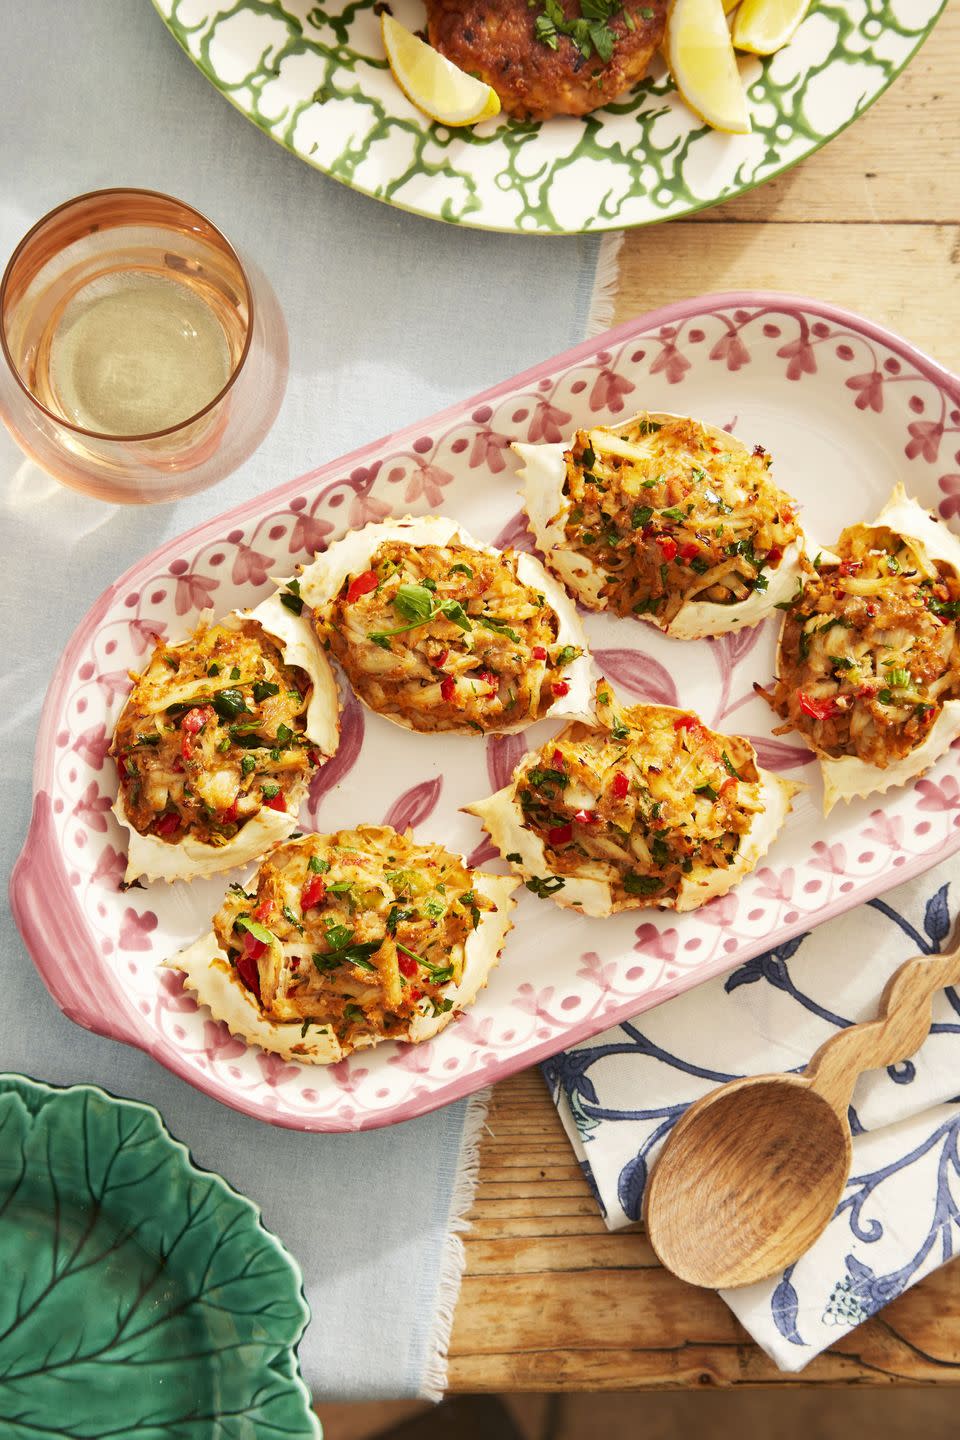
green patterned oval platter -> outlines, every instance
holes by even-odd
[[[15,1440],[320,1440],[320,1428],[298,1368],[295,1349],[309,1318],[299,1270],[280,1242],[263,1228],[257,1208],[216,1175],[196,1168],[184,1146],[170,1136],[155,1109],[84,1085],[61,1089],[6,1073],[0,1084],[0,1436]]]
[[[470,226],[509,232],[568,234],[620,229],[683,216],[751,189],[810,154],[850,124],[882,94],[929,35],[947,0],[815,0],[791,43],[767,61],[745,55],[740,62],[750,104],[752,133],[734,136],[711,131],[683,104],[659,56],[643,84],[587,117],[521,123],[503,116],[460,130],[433,123],[412,106],[392,79],[381,44],[377,0],[335,0],[327,5],[288,0],[152,0],[171,32],[214,86],[268,135],[324,173],[370,196],[417,214]],[[412,30],[424,26],[423,0],[390,0],[390,11]]]

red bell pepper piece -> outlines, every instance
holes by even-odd
[[[532,655],[534,659],[541,661],[547,660],[547,651],[544,646],[537,645],[532,648]]]
[[[326,900],[327,890],[324,880],[319,874],[310,874],[301,892],[301,909],[304,913],[309,909],[323,904]]]
[[[629,791],[629,780],[624,772],[616,772],[613,778],[612,785],[612,792],[615,798],[622,799],[628,795]]]
[[[156,834],[165,837],[171,836],[177,832],[181,825],[181,818],[177,812],[168,812],[158,818],[153,827]]]
[[[376,589],[379,582],[378,576],[374,570],[368,570],[355,577],[351,582],[348,588],[346,597],[347,603],[352,603]]]
[[[442,699],[447,703],[453,702],[456,692],[456,682],[454,677],[450,676],[445,676],[441,683],[440,690]]]
[[[264,802],[267,808],[283,813],[287,812],[287,806],[285,797],[282,791],[278,791],[276,795]]]
[[[679,556],[681,560],[688,562],[695,558],[700,553],[700,547],[696,544],[691,542],[684,545],[679,551]]]
[[[259,1002],[261,998],[259,969],[256,962],[258,957],[246,950],[238,958],[236,964],[237,974],[246,988],[253,993]],[[260,945],[261,954],[266,947],[259,942],[254,942]]]
[[[701,723],[696,716],[687,714],[679,717],[674,721],[674,729],[679,732],[685,730],[695,731],[701,729]]]
[[[570,689],[569,683],[561,680],[553,683],[551,687],[553,695],[558,698],[562,698],[568,694]]]
[[[771,566],[775,566],[782,558],[783,552],[780,547],[773,547],[767,554],[765,564]]]
[[[204,727],[212,719],[216,719],[216,713],[212,707],[207,705],[192,708],[183,718],[180,728],[181,736],[181,754],[184,759],[190,759],[193,753],[192,740]]]
[[[818,721],[822,721],[832,717],[838,713],[838,707],[836,701],[833,697],[828,697],[821,701],[813,698],[800,691],[798,695],[798,701],[802,713]]]
[[[592,810],[581,809],[575,813],[574,819],[578,824],[589,825],[597,823],[598,818],[596,812]]]
[[[398,953],[398,968],[401,974],[407,978],[411,978],[417,974],[418,970],[418,965],[416,961],[402,952]],[[411,991],[411,996],[415,993]]]
[[[568,823],[561,826],[554,827],[548,830],[548,840],[551,845],[562,845],[568,843],[572,838],[573,833],[572,824]]]
[[[656,543],[660,548],[665,561],[672,561],[676,557],[678,550],[677,542],[671,536],[659,534],[655,538]]]

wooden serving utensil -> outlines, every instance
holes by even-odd
[[[795,1262],[826,1228],[842,1195],[850,1171],[852,1146],[847,1107],[860,1073],[887,1066],[916,1053],[930,1031],[934,992],[960,981],[960,945],[946,954],[909,960],[892,975],[883,993],[877,1018],[844,1029],[820,1046],[803,1073],[751,1076],[724,1084],[692,1105],[677,1123],[654,1169],[646,1192],[645,1219],[651,1245],[664,1266],[691,1284],[717,1289],[743,1286],[771,1276]]]

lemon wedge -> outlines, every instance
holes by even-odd
[[[683,99],[707,124],[718,130],[735,133],[749,133],[751,126],[746,96],[738,69],[722,0],[672,0],[668,16],[667,43],[667,58],[674,80]]]
[[[735,20],[733,31],[733,43],[738,49],[761,55],[769,55],[786,45],[792,38],[808,10],[810,0],[743,0]]]
[[[497,115],[500,111],[500,101],[492,87],[465,73],[385,12],[381,16],[381,32],[385,51],[394,79],[410,101],[433,120],[449,127],[463,127]]]

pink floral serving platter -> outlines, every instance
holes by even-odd
[[[847,523],[875,517],[897,480],[948,522],[960,513],[960,381],[897,336],[836,307],[791,296],[750,292],[683,301],[633,321],[443,413],[302,477],[180,537],[132,567],[97,602],[75,632],[49,687],[38,739],[32,824],[10,888],[23,939],[57,1003],[78,1024],[140,1047],[194,1085],[232,1107],[273,1123],[306,1130],[360,1130],[410,1118],[457,1098],[687,989],[869,898],[960,848],[960,753],[954,748],[922,779],[881,799],[840,806],[823,821],[818,770],[798,738],[771,736],[772,716],[751,686],[773,675],[776,622],[712,641],[676,642],[637,622],[588,614],[584,620],[597,662],[626,700],[646,699],[695,708],[711,727],[750,735],[764,764],[806,785],[776,846],[739,888],[692,915],[636,911],[602,921],[576,916],[522,890],[501,965],[473,1007],[432,1041],[417,1047],[388,1043],[325,1069],[287,1063],[236,1040],[191,998],[161,962],[206,929],[225,889],[225,878],[122,892],[123,838],[110,810],[117,779],[106,749],[128,686],[127,670],[142,662],[156,634],[181,639],[209,606],[217,613],[264,598],[272,583],[349,528],[392,514],[446,512],[483,540],[530,548],[518,501],[511,440],[558,442],[583,423],[621,420],[637,409],[670,410],[722,425],[772,451],[777,481],[800,500],[807,533],[826,543]],[[366,712],[347,694],[339,753],[317,776],[300,820],[305,830],[387,822],[465,853],[472,862],[502,868],[464,804],[504,784],[523,751],[551,733],[545,723],[519,737],[418,737]]]

